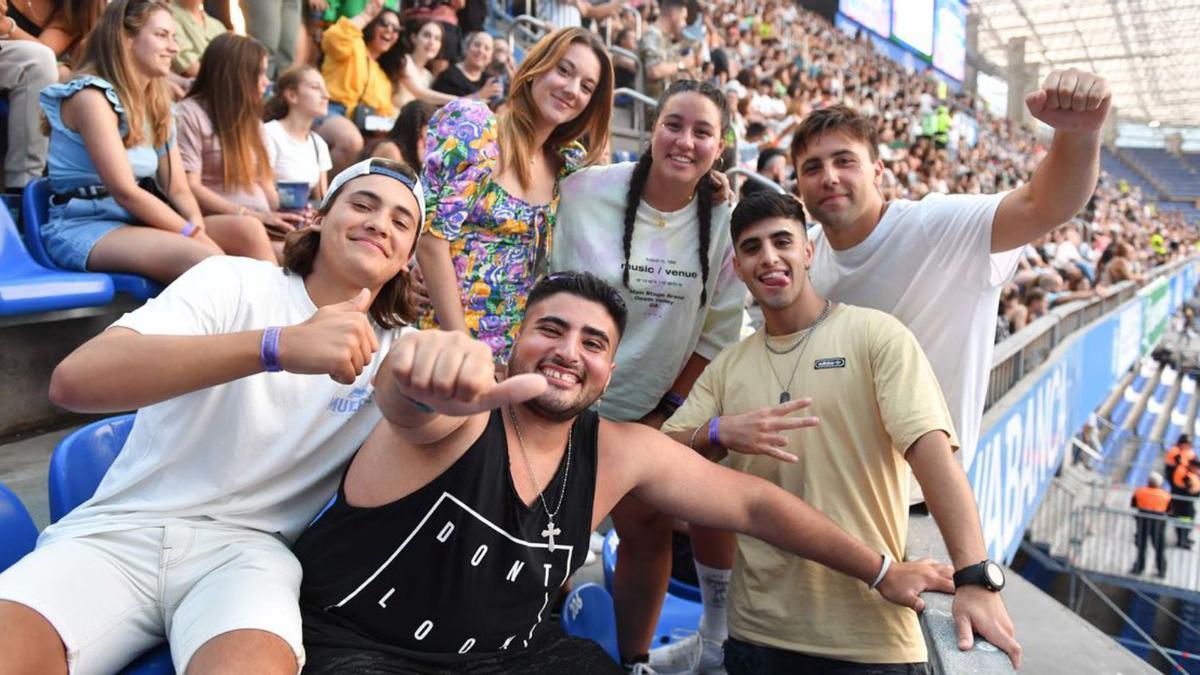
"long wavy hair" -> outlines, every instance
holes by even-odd
[[[123,143],[127,149],[146,143],[146,129],[150,128],[150,141],[154,147],[163,147],[168,142],[172,117],[172,101],[166,78],[158,77],[149,80],[142,91],[135,90],[133,85],[137,80],[137,67],[133,60],[131,42],[146,24],[150,15],[157,11],[170,12],[168,5],[160,0],[114,0],[103,12],[85,43],[82,58],[76,69],[76,75],[93,75],[108,81],[113,87],[124,108],[128,127]]]
[[[582,44],[590,48],[600,62],[600,78],[585,109],[575,118],[556,127],[547,139],[545,147],[552,150],[585,137],[589,140],[585,166],[598,163],[607,149],[612,105],[614,76],[610,57],[604,45],[596,35],[582,28],[565,28],[542,38],[529,52],[513,78],[509,92],[509,107],[499,116],[497,130],[502,165],[513,170],[522,188],[528,188],[531,180],[530,161],[540,149],[532,147],[531,140],[534,131],[537,107],[532,91],[533,81],[557,66],[572,44]]]
[[[225,32],[213,39],[202,55],[200,69],[188,93],[188,98],[195,98],[208,114],[221,145],[224,188],[250,188],[257,180],[271,180],[271,169],[269,159],[261,134],[263,104],[258,92],[258,81],[268,52],[262,44],[252,38]]]
[[[66,32],[72,37],[72,43],[67,53],[76,61],[82,56],[84,46],[92,30],[97,24],[107,4],[105,0],[65,0],[56,14],[61,16]]]
[[[629,289],[629,274],[628,263],[632,248],[632,241],[636,216],[652,166],[652,156],[651,147],[647,147],[638,159],[631,177],[623,220],[623,243],[624,261],[622,279],[624,286]],[[702,283],[700,301],[701,308],[706,304],[711,232],[712,202],[715,188],[706,175],[701,177],[694,189],[694,197],[696,201],[698,225],[697,240]],[[658,127],[658,116],[672,97],[687,93],[697,93],[713,103],[720,116],[720,128],[718,138],[725,139],[726,131],[731,128],[731,115],[727,100],[722,92],[707,82],[692,80],[679,80],[669,86],[659,99],[651,129],[656,131]]]

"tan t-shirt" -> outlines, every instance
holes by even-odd
[[[937,429],[948,433],[952,447],[958,447],[952,422],[932,368],[912,334],[895,318],[875,310],[839,304],[796,352],[780,356],[767,353],[762,330],[724,351],[703,371],[682,408],[662,427],[665,432],[695,429],[713,416],[738,414],[778,404],[781,391],[796,368],[789,390],[793,399],[810,396],[814,404],[806,411],[821,418],[818,427],[789,432],[789,449],[800,461],[790,465],[768,457],[731,453],[729,466],[774,482],[808,502],[866,545],[903,560],[908,520],[907,465],[902,454],[923,434]],[[915,612],[889,603],[859,580],[739,534],[737,559],[731,581],[729,621],[731,635],[752,643],[828,658],[865,663],[901,663],[926,661],[926,649]],[[776,351],[794,344],[799,334],[769,338]]]

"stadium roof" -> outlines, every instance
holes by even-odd
[[[1002,67],[1007,64],[1007,43],[1011,37],[1026,37],[1025,62],[1041,64],[1039,77],[1044,77],[1051,69],[1074,67],[1095,72],[1107,78],[1114,92],[1114,104],[1122,121],[1158,122],[1165,126],[1200,126],[1200,28],[1200,0],[970,0],[970,12],[978,18],[978,50],[989,62]]]

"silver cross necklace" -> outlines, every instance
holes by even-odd
[[[770,345],[765,328],[763,331],[764,339],[764,345],[770,354],[781,355],[789,354],[805,345],[809,338],[815,330],[829,315],[832,305],[831,300],[827,299],[820,314],[812,324],[794,344],[778,351]],[[767,355],[767,363],[772,373],[782,390],[779,397],[779,404],[786,403],[791,400],[790,388],[795,375],[798,370],[801,359],[797,357],[795,364],[786,384],[781,380],[772,363],[770,355]]]
[[[548,526],[541,532],[541,536],[548,539],[548,549],[551,553],[555,551],[556,547],[555,537],[561,533],[561,529],[555,526],[554,518],[560,512],[565,494],[571,461],[573,434],[573,427],[569,430],[566,451],[566,462],[561,490],[556,507],[553,512],[549,509],[542,490],[538,489],[538,482],[535,476],[533,469],[513,406],[509,404],[508,413],[519,442],[519,447],[525,462],[530,480],[548,517]]]

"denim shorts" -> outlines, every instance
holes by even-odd
[[[50,258],[61,267],[71,270],[85,271],[91,250],[100,239],[117,228],[130,225],[135,219],[128,211],[116,203],[112,196],[96,199],[73,198],[64,205],[50,205],[48,222],[40,229],[44,245]]]
[[[345,105],[331,100],[328,104],[327,114],[314,120],[313,124],[313,128],[318,128],[322,123],[335,116],[347,117],[348,108]]]
[[[927,663],[898,663],[876,664],[850,662],[813,656],[781,649],[756,645],[730,637],[725,644],[724,666],[730,675],[930,675],[931,671]]]

